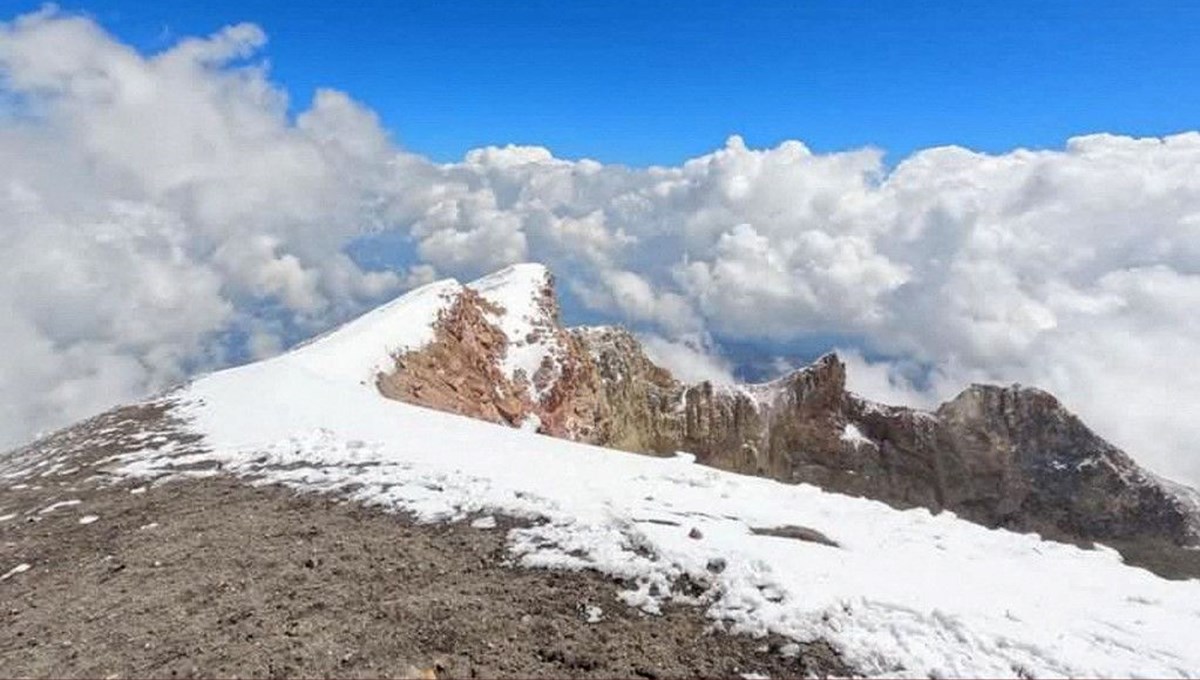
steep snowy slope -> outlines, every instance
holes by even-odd
[[[271,361],[289,364],[332,379],[361,384],[373,384],[377,374],[390,368],[391,357],[395,354],[422,347],[432,341],[434,334],[433,326],[439,314],[461,293],[462,287],[456,280],[448,279],[426,285],[377,308],[328,333],[314,339]]]
[[[1200,581],[1168,581],[1127,565],[1110,549],[1085,550],[982,526],[924,510],[897,511],[884,504],[697,466],[691,457],[655,458],[586,446],[405,404],[381,397],[371,379],[396,352],[431,341],[431,324],[460,286],[444,281],[415,291],[342,328],[275,359],[213,374],[168,395],[174,412],[203,438],[195,445],[120,455],[119,474],[159,478],[216,474],[210,465],[250,478],[339,494],[435,520],[502,513],[546,520],[510,533],[511,548],[522,564],[535,567],[599,570],[630,579],[626,602],[652,612],[668,597],[692,598],[701,583],[709,616],[734,630],[778,633],[800,640],[827,638],[863,673],[893,676],[1200,676]],[[497,302],[505,287],[494,280],[482,287]],[[538,271],[516,268],[507,275],[524,282]],[[517,360],[527,370],[534,358]]]
[[[438,315],[449,308],[463,292],[464,286],[451,278],[422,286],[272,360],[295,365],[330,378],[372,385],[378,373],[389,371],[394,356],[419,348],[433,341]],[[511,266],[465,285],[496,307],[488,319],[498,325],[509,340],[503,367],[511,378],[520,369],[530,381],[541,366],[564,351],[550,332],[556,310],[546,307],[550,277],[545,267],[536,263]]]
[[[540,264],[527,263],[512,266],[473,282],[469,286],[480,293],[482,297],[502,311],[491,315],[489,320],[496,324],[508,339],[508,345],[501,364],[510,379],[516,379],[518,371],[522,372],[532,388],[534,398],[539,400],[551,389],[561,373],[560,360],[567,351],[557,331],[557,304],[554,300],[549,272]]]

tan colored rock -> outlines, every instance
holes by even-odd
[[[586,389],[595,392],[593,435],[585,440],[591,443],[642,453],[668,455],[678,451],[682,437],[684,417],[681,400],[684,387],[665,370],[649,361],[635,337],[623,329],[608,327],[573,329],[572,335],[594,369],[594,381]]]

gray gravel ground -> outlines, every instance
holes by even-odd
[[[646,616],[615,599],[622,585],[596,573],[562,573],[509,566],[503,544],[511,521],[500,518],[496,529],[473,529],[468,523],[419,525],[393,514],[276,487],[257,487],[223,476],[153,485],[138,494],[134,483],[105,481],[95,467],[70,465],[97,461],[120,450],[110,445],[96,451],[82,450],[51,476],[0,483],[0,525],[0,575],[24,563],[30,567],[0,580],[0,676],[11,677],[451,677],[735,677],[750,672],[774,677],[852,673],[825,643],[800,645],[798,655],[781,655],[786,639],[751,639],[714,631],[700,608],[679,605],[658,616]],[[119,420],[131,427],[162,414],[127,411]]]

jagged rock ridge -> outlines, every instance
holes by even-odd
[[[393,369],[379,374],[376,384],[385,396],[496,422],[539,429],[544,434],[640,453],[667,455],[686,450],[705,465],[877,499],[895,506],[950,510],[979,523],[1076,540],[1136,541],[1183,547],[1200,543],[1195,492],[1157,479],[1091,431],[1052,396],[1035,388],[974,385],[932,412],[876,404],[846,391],[845,365],[832,353],[771,383],[733,386],[682,383],[647,357],[634,335],[615,327],[563,328],[550,274],[538,265],[519,265],[470,286],[437,315],[432,344],[396,355]]]

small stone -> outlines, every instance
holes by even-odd
[[[581,607],[584,620],[590,624],[598,623],[604,619],[603,611],[601,607],[593,605],[585,605]]]
[[[689,538],[698,540],[704,537],[702,533],[697,527],[692,527],[689,532],[688,535]]]
[[[498,525],[494,516],[488,515],[476,519],[471,522],[470,526],[477,529],[493,529]]]

